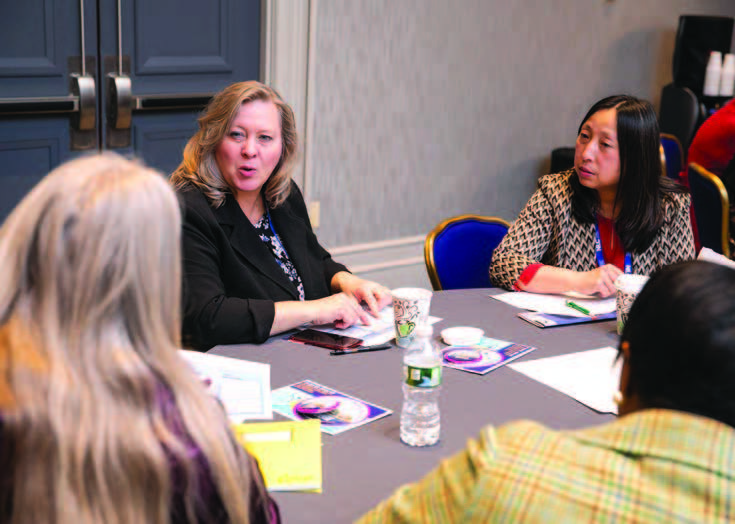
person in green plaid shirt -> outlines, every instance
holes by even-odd
[[[446,461],[417,484],[403,486],[358,522],[363,523],[455,522],[460,523],[499,522],[617,522],[622,523],[735,522],[735,269],[704,262],[684,262],[664,268],[652,277],[633,305],[621,339],[619,354],[623,361],[618,401],[621,418],[608,424],[575,431],[553,431],[531,421],[519,421],[496,428],[488,426],[464,450]]]

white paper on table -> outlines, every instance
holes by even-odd
[[[394,317],[394,312],[392,306],[387,306],[380,311],[378,318],[370,316],[370,325],[356,324],[348,328],[342,329],[336,328],[332,324],[326,325],[312,326],[312,328],[320,331],[358,338],[363,340],[363,345],[369,346],[383,344],[388,342],[395,338]],[[438,317],[429,316],[427,322],[432,325],[442,319]]]
[[[540,382],[567,395],[599,412],[617,414],[617,407],[612,399],[613,395],[619,388],[621,361],[616,362],[617,350],[611,346],[564,355],[508,364],[508,367]]]
[[[179,350],[180,355],[201,375],[216,374],[219,381],[219,386],[217,396],[224,406],[228,416],[234,423],[240,423],[246,420],[273,419],[270,379],[270,365],[205,353],[183,350]]]
[[[735,269],[735,261],[729,259],[723,255],[716,252],[708,248],[703,247],[698,255],[697,259],[731,267]]]
[[[607,298],[575,298],[565,295],[532,293],[528,292],[509,292],[489,296],[493,298],[518,308],[550,314],[580,317],[596,316],[616,311],[615,297]],[[571,299],[580,306],[590,311],[590,315],[585,314],[570,307],[565,303]]]

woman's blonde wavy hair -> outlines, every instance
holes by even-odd
[[[170,523],[174,485],[172,462],[181,465],[174,480],[184,486],[184,518],[192,523],[201,509],[196,466],[180,437],[167,426],[155,392],[163,386],[172,392],[187,434],[206,456],[216,488],[231,522],[248,522],[249,460],[232,438],[224,412],[177,353],[180,329],[180,208],[174,192],[161,174],[113,154],[104,154],[73,160],[54,170],[31,191],[8,217],[0,232],[0,411],[2,418],[0,465],[5,484],[0,487],[0,512],[7,523]]]
[[[249,81],[232,84],[214,96],[198,119],[199,129],[186,145],[181,163],[171,176],[171,180],[177,188],[182,188],[190,183],[203,192],[213,206],[218,207],[224,203],[226,196],[231,190],[219,170],[215,158],[215,151],[228,132],[237,113],[242,105],[257,100],[272,102],[277,108],[280,118],[282,141],[282,151],[280,160],[263,187],[262,191],[269,206],[275,208],[282,204],[289,195],[291,184],[291,176],[296,164],[298,149],[298,140],[294,115],[290,106],[286,104],[275,90],[257,81]]]

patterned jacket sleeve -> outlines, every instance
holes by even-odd
[[[690,195],[681,193],[682,194],[672,194],[665,205],[666,220],[663,233],[663,251],[660,257],[661,267],[672,263],[694,259],[696,255],[690,216]]]
[[[490,279],[497,286],[511,290],[525,268],[534,263],[540,263],[549,246],[554,230],[555,219],[553,201],[558,199],[553,197],[552,192],[559,189],[559,185],[555,182],[547,183],[547,180],[556,179],[560,175],[553,175],[542,179],[540,186],[525,206],[501,243],[494,252],[490,269]]]

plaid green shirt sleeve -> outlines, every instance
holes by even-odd
[[[483,430],[478,440],[469,440],[466,448],[451,458],[442,462],[439,467],[416,484],[403,486],[397,490],[391,498],[384,502],[370,513],[358,521],[363,524],[376,523],[462,522],[473,493],[472,487],[477,484],[479,475],[487,468],[487,462],[491,460],[494,434],[492,430]]]
[[[552,431],[534,422],[520,421],[497,428],[488,427],[460,453],[445,461],[418,483],[402,487],[358,522],[402,523],[559,522],[611,522],[642,523],[681,522],[714,523],[735,521],[735,429],[712,420],[667,410],[645,410],[602,426],[567,432]]]

